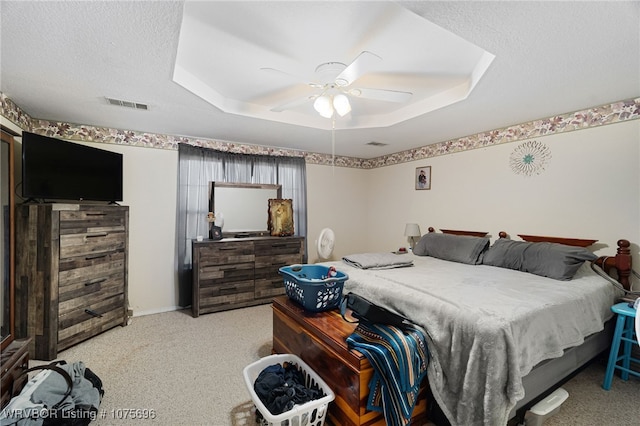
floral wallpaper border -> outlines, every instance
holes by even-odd
[[[1,103],[0,114],[24,130],[39,134],[71,140],[96,142],[177,150],[179,142],[228,152],[280,156],[304,157],[307,163],[313,164],[366,169],[371,169],[506,143],[514,142],[544,136],[596,127],[640,118],[640,98],[630,99],[579,111],[533,121],[421,147],[371,159],[337,156],[333,159],[331,155],[287,149],[282,149],[207,139],[174,136],[51,121],[31,118],[3,93],[0,93]]]

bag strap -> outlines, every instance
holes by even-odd
[[[55,361],[50,364],[35,366],[23,371],[19,376],[14,379],[14,384],[16,383],[18,378],[24,375],[34,371],[45,370],[51,370],[56,372],[62,376],[65,380],[67,384],[67,389],[63,397],[55,404],[50,408],[57,409],[67,397],[71,395],[73,385],[73,381],[69,373],[57,365],[59,363],[65,363],[60,361]],[[11,394],[13,398],[14,388],[12,385]]]
[[[345,314],[348,306],[348,301],[350,293],[347,294],[343,295],[343,297],[340,303],[340,312],[342,317],[346,322],[353,323],[359,323],[359,321],[352,321],[346,318]]]

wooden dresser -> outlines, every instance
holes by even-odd
[[[334,425],[349,426],[385,426],[383,413],[366,410],[369,392],[368,385],[373,375],[373,368],[364,355],[357,351],[349,349],[345,340],[354,331],[356,324],[346,322],[337,309],[316,313],[307,311],[300,305],[284,296],[273,299],[273,352],[278,353],[289,353],[297,355],[325,381],[335,394],[335,399],[329,406],[328,416]],[[427,394],[425,378],[421,386],[418,403],[413,410],[412,424],[419,425],[424,424],[427,418]]]
[[[236,238],[227,238],[217,241],[208,240],[192,242],[193,289],[192,298],[192,316],[197,317],[202,314],[272,302],[274,296],[285,294],[283,278],[278,271],[280,267],[289,265],[302,263],[304,251],[304,237],[266,237]]]
[[[29,351],[32,358],[43,360],[55,359],[60,351],[118,325],[126,325],[128,320],[127,285],[128,231],[129,209],[125,206],[78,204],[23,204],[16,207],[16,333],[18,337],[32,337]]]

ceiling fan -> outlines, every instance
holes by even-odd
[[[348,65],[338,62],[328,62],[318,65],[315,70],[320,82],[307,82],[308,87],[318,90],[315,94],[296,99],[271,108],[271,111],[280,112],[297,107],[307,102],[313,101],[314,108],[322,117],[329,118],[334,117],[334,112],[343,117],[351,111],[350,97],[398,103],[406,102],[412,97],[412,92],[373,88],[353,87],[352,84],[361,77],[374,69],[377,64],[383,59],[379,56],[369,51],[363,51]],[[274,68],[265,68],[260,70],[275,72],[292,76],[288,73]]]

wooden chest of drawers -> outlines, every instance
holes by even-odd
[[[193,241],[192,246],[193,287],[192,300],[192,313],[195,318],[201,314],[266,303],[270,303],[273,297],[285,293],[282,276],[277,272],[281,266],[302,263],[304,237],[256,237],[254,238],[228,238],[218,241]]]
[[[16,331],[19,337],[32,337],[30,352],[32,358],[48,360],[56,358],[58,352],[115,326],[127,324],[128,207],[115,206],[65,204],[24,204],[17,207],[16,224],[17,255],[16,304]]]

